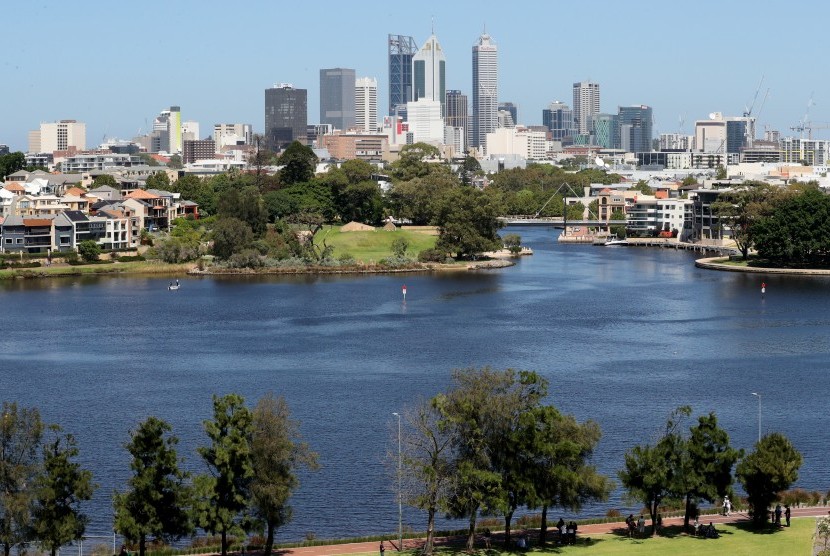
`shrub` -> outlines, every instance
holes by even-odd
[[[99,256],[101,252],[100,246],[94,240],[84,240],[78,246],[78,253],[85,262],[91,262],[99,260]]]
[[[255,249],[245,249],[241,252],[232,254],[228,260],[228,266],[232,268],[258,268],[263,266],[263,262],[260,253]]]
[[[447,255],[444,251],[436,248],[432,248],[421,251],[418,255],[418,260],[421,262],[435,262],[440,263],[445,261]]]
[[[347,253],[343,253],[338,257],[338,261],[341,265],[346,266],[354,265],[356,263],[355,259],[351,254]]]
[[[130,256],[119,256],[115,259],[119,262],[128,262],[141,261],[145,261],[146,259],[144,256],[140,255],[134,255]]]
[[[400,237],[395,239],[394,239],[391,246],[393,255],[397,258],[401,259],[406,257],[406,252],[409,246],[409,242],[405,239]]]

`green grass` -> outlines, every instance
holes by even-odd
[[[26,269],[10,269],[0,270],[0,280],[8,280],[20,278],[75,276],[101,275],[126,273],[133,274],[149,274],[184,275],[195,263],[175,264],[169,264],[157,261],[134,261],[121,263],[106,263],[90,265],[68,266],[61,266],[57,265]]]
[[[609,534],[592,535],[587,533],[583,538],[589,537],[590,541],[572,546],[558,547],[552,546],[542,550],[532,549],[521,554],[533,555],[564,554],[579,556],[647,555],[660,556],[685,556],[699,554],[710,556],[810,555],[815,524],[815,518],[793,519],[792,527],[762,532],[756,532],[745,524],[733,525],[721,524],[717,526],[720,535],[718,539],[698,538],[680,534],[680,527],[667,527],[662,537],[643,539],[635,539]],[[440,553],[444,556],[465,554],[460,547],[442,547]],[[519,553],[499,550],[482,551],[478,553],[490,556],[501,556]]]
[[[385,231],[381,227],[373,231],[359,232],[340,232],[340,226],[325,226],[315,237],[315,243],[320,244],[324,236],[326,244],[334,248],[334,258],[347,254],[364,263],[375,262],[392,255],[392,242],[397,238],[404,238],[409,244],[406,256],[415,258],[420,251],[434,247],[438,237],[406,230]]]

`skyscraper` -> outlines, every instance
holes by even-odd
[[[552,135],[552,139],[556,141],[563,141],[567,139],[572,139],[575,132],[574,116],[571,108],[567,105],[559,101],[556,101],[550,104],[548,108],[543,110],[543,125],[549,129]]]
[[[377,79],[366,77],[357,79],[355,83],[355,127],[363,131],[376,132],[378,124],[377,99]]]
[[[395,35],[389,34],[388,39],[389,77],[389,115],[394,116],[399,108],[405,110],[406,103],[412,100],[412,61],[417,49],[415,41],[411,36]]]
[[[650,152],[652,149],[652,108],[644,105],[639,105],[635,106],[624,106],[619,107],[619,112],[620,148],[630,152]]]
[[[591,123],[591,133],[593,137],[593,143],[598,146],[609,149],[615,149],[620,148],[619,115],[600,113],[592,116]]]
[[[421,99],[440,101],[443,115],[445,112],[445,67],[446,63],[443,51],[435,35],[433,33],[413,57],[412,66],[412,72],[413,92],[412,101],[417,101]]]
[[[517,114],[517,106],[512,102],[502,102],[498,104],[498,112],[505,112],[509,113],[514,127],[519,124]]]
[[[472,146],[482,149],[486,140],[486,135],[496,129],[498,125],[498,71],[497,46],[485,31],[479,38],[472,50],[473,94],[473,109]]]
[[[335,129],[346,130],[355,127],[355,70],[342,68],[320,69],[320,124],[331,124]]]
[[[463,135],[464,139],[463,146],[464,150],[468,147],[471,136],[468,97],[459,90],[450,90],[446,92],[445,113],[445,123],[447,127],[450,127],[463,129]]]
[[[577,134],[586,135],[590,134],[590,120],[592,116],[600,112],[600,91],[599,84],[588,81],[573,83],[573,108]]]
[[[265,132],[266,142],[269,148],[277,150],[284,148],[296,140],[303,144],[307,144],[307,89],[296,89],[290,84],[281,83],[265,90]]]

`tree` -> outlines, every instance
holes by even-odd
[[[170,158],[168,163],[168,167],[172,169],[183,169],[183,164],[181,156],[177,154],[173,154]]]
[[[33,532],[39,546],[55,556],[61,546],[82,538],[88,519],[80,510],[80,503],[91,499],[96,486],[92,481],[92,473],[81,468],[80,464],[74,461],[78,454],[76,441],[71,434],[62,435],[60,427],[53,425],[49,427],[53,438],[43,448],[43,471],[36,479],[36,499],[34,513]]]
[[[218,201],[218,212],[220,217],[231,217],[239,219],[248,224],[255,237],[261,237],[266,230],[268,218],[268,210],[264,200],[258,189],[254,186],[247,186],[240,190],[230,189],[220,193]]]
[[[406,257],[406,253],[409,247],[409,243],[404,237],[399,237],[394,239],[391,246],[393,255],[396,257],[401,259]]]
[[[803,461],[801,454],[796,450],[787,437],[779,433],[772,433],[765,436],[755,445],[755,449],[738,464],[736,474],[747,494],[753,522],[756,526],[764,525],[768,519],[768,507],[778,498],[778,493],[789,488],[798,478],[798,471]]]
[[[546,542],[548,508],[557,506],[577,513],[586,502],[599,500],[603,501],[607,499],[614,484],[606,477],[598,473],[590,461],[601,434],[598,424],[592,421],[579,424],[573,416],[563,415],[552,406],[542,406],[534,410],[532,417],[533,427],[527,431],[533,491],[528,502],[530,508],[541,507],[540,545]]]
[[[266,192],[263,197],[268,215],[269,221],[274,222],[280,219],[298,212],[300,205],[299,201],[290,193],[285,189]]]
[[[5,178],[14,173],[25,168],[25,154],[22,152],[14,152],[0,156],[0,180],[5,180]]]
[[[318,159],[311,148],[302,144],[295,140],[287,147],[279,158],[278,162],[282,167],[279,173],[280,182],[285,185],[291,185],[310,181],[314,175]]]
[[[390,165],[390,172],[393,178],[400,181],[407,181],[419,177],[427,177],[431,172],[431,167],[437,164],[428,162],[430,160],[437,160],[440,154],[437,147],[421,142],[403,146],[399,153],[399,158]]]
[[[302,466],[315,471],[319,466],[317,462],[318,456],[302,440],[297,422],[291,419],[288,405],[282,397],[275,398],[269,393],[257,403],[252,415],[251,456],[253,471],[253,477],[251,485],[251,498],[255,515],[265,523],[266,529],[265,556],[271,555],[276,529],[291,520],[291,508],[288,504],[289,497],[299,484],[295,471]]]
[[[773,205],[773,209],[752,224],[751,231],[759,256],[782,266],[818,266],[825,267],[830,265],[830,197],[814,189],[808,189],[800,193],[786,196],[781,200]]]
[[[717,167],[715,178],[717,180],[723,180],[727,179],[728,175],[727,168],[721,165]]]
[[[777,189],[773,186],[763,182],[746,182],[739,187],[720,192],[717,201],[712,204],[712,212],[718,216],[720,222],[731,230],[731,236],[745,261],[755,242],[755,229],[754,224],[765,215],[772,212],[777,194]]]
[[[684,528],[688,529],[693,510],[702,501],[712,502],[730,493],[733,480],[732,471],[738,459],[743,455],[742,451],[730,447],[728,433],[718,426],[717,419],[713,412],[706,416],[699,416],[697,425],[690,429],[690,435],[683,445],[684,453],[681,459],[681,472],[677,474],[679,480],[676,490],[677,497],[685,500]]]
[[[474,157],[466,155],[463,162],[459,167],[459,176],[463,185],[472,185],[474,178],[483,174],[481,166],[478,160]]]
[[[170,434],[171,426],[166,422],[155,417],[148,417],[131,435],[131,440],[125,446],[132,458],[131,467],[133,474],[128,481],[128,489],[124,492],[114,494],[115,530],[132,542],[137,542],[139,546],[139,556],[145,556],[147,538],[151,537],[167,542],[177,540],[192,531],[188,510],[191,496],[190,487],[186,484],[189,474],[180,470],[178,458],[175,447],[179,440]]]
[[[251,245],[253,241],[253,234],[249,225],[238,218],[219,218],[214,225],[212,233],[213,241],[213,251],[214,255],[221,259],[227,259],[235,253],[240,252]]]
[[[29,539],[35,490],[32,485],[39,469],[38,458],[43,426],[39,412],[36,408],[18,408],[16,403],[4,402],[0,411],[0,543],[3,547],[4,556],[9,556],[12,547]]]
[[[521,252],[521,236],[518,234],[506,234],[503,239],[503,243],[504,247],[508,249],[514,256]]]
[[[445,193],[457,186],[457,179],[449,175],[438,174],[429,176],[425,178],[414,178],[408,181],[401,181],[394,184],[387,195],[389,208],[396,217],[411,220],[414,225],[428,225],[434,220],[439,202]]]
[[[448,511],[455,473],[455,467],[452,430],[445,422],[435,400],[421,402],[404,416],[407,426],[401,440],[402,448],[401,460],[403,471],[400,477],[402,490],[406,504],[427,512],[427,534],[423,550],[424,554],[432,554],[434,549],[435,531],[435,517],[439,511]],[[397,454],[393,455],[396,472],[397,470]]]
[[[100,246],[93,240],[84,240],[78,244],[78,252],[85,262],[93,262],[99,260],[99,256],[101,252]]]
[[[242,513],[248,508],[251,483],[254,477],[249,439],[253,432],[251,411],[245,407],[243,398],[235,394],[229,394],[223,397],[213,396],[213,420],[204,421],[205,430],[211,442],[209,446],[198,448],[198,452],[209,469],[209,474],[197,476],[195,482],[196,495],[195,514],[199,526],[212,534],[220,533],[221,538],[221,555],[227,556],[228,546],[228,535],[244,531],[250,528],[250,523]]]
[[[159,171],[154,173],[147,177],[145,184],[147,189],[166,190],[170,185],[170,179],[168,175],[165,171]]]
[[[648,184],[645,180],[640,180],[633,186],[629,189],[633,191],[638,191],[645,195],[653,195],[654,191]]]
[[[341,220],[345,222],[356,221],[371,224],[375,224],[380,221],[383,213],[383,202],[380,187],[375,181],[364,181],[354,184],[348,184],[337,193],[337,210]]]
[[[456,188],[447,192],[438,203],[436,222],[439,227],[439,237],[436,247],[447,252],[454,252],[460,258],[468,257],[483,252],[501,248],[501,242],[497,232],[502,225],[498,218],[502,209],[491,197],[475,188]]]
[[[118,182],[115,177],[109,174],[102,174],[95,177],[92,184],[93,187],[107,186],[115,188],[120,189],[120,186]]]
[[[647,444],[635,446],[625,454],[625,468],[618,473],[622,484],[628,491],[630,498],[647,506],[652,523],[652,535],[656,537],[657,531],[656,524],[660,506],[663,500],[673,494],[678,480],[678,474],[681,468],[679,464],[683,449],[683,440],[679,434],[678,429],[681,419],[690,415],[691,407],[682,406],[672,412],[667,422],[663,436],[653,445]]]

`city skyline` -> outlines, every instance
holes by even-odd
[[[830,6],[794,2],[787,11],[777,10],[774,22],[782,37],[767,39],[772,2],[726,4],[704,1],[682,16],[669,5],[649,1],[627,6],[601,1],[587,14],[575,4],[511,6],[513,17],[504,17],[504,6],[495,2],[421,3],[416,17],[403,6],[374,5],[371,27],[361,26],[359,36],[342,31],[360,18],[349,6],[332,4],[322,18],[320,12],[303,7],[293,12],[291,25],[281,25],[280,43],[302,45],[294,50],[250,39],[267,35],[273,22],[282,20],[281,7],[258,1],[234,8],[234,17],[244,23],[244,33],[216,41],[229,14],[212,8],[213,2],[182,1],[170,6],[151,0],[144,9],[92,2],[89,11],[47,0],[36,4],[22,3],[15,5],[15,21],[22,22],[5,30],[4,101],[0,107],[0,141],[15,150],[27,150],[27,133],[43,123],[71,118],[87,124],[87,146],[97,146],[104,137],[127,139],[149,131],[154,117],[167,106],[182,106],[181,120],[198,121],[205,137],[216,123],[231,121],[252,122],[256,132],[262,132],[262,91],[282,81],[308,91],[308,106],[319,106],[319,70],[336,67],[355,68],[357,75],[378,79],[379,114],[387,114],[388,67],[387,34],[411,35],[420,46],[433,28],[447,59],[446,87],[472,96],[470,49],[485,28],[499,46],[499,102],[510,101],[518,105],[521,124],[542,124],[542,110],[555,100],[568,101],[573,83],[589,79],[602,87],[601,113],[615,113],[618,106],[647,105],[654,109],[654,133],[693,133],[693,122],[715,112],[739,117],[761,90],[754,108],[759,136],[767,126],[786,136],[805,114],[812,94],[809,121],[830,122],[830,78],[810,68],[810,60],[797,73],[785,50],[766,45],[797,30],[800,52],[820,52],[821,23],[830,12]],[[558,19],[587,18],[591,28],[576,25],[551,35],[548,24],[554,11]],[[65,41],[67,30],[90,24],[94,20],[96,33],[70,44]],[[640,41],[624,40],[633,28],[618,25],[636,11]],[[158,16],[177,22],[177,32],[159,36]],[[308,28],[338,43],[337,50],[308,39]],[[754,32],[730,33],[729,22]],[[30,27],[37,26],[38,41],[31,40]],[[828,137],[824,128],[813,136]],[[48,66],[33,60],[53,60]],[[758,113],[768,87],[770,92]]]

